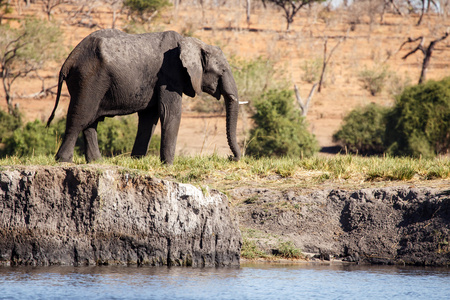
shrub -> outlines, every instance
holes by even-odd
[[[1,152],[1,156],[14,155],[21,156],[44,155],[54,154],[56,151],[60,142],[64,127],[64,122],[59,121],[47,130],[46,125],[40,121],[36,120],[36,121],[27,123],[24,127],[16,129],[12,134],[12,135],[4,140],[4,148]]]
[[[143,22],[144,22],[151,18],[151,14],[155,13],[159,10],[165,7],[170,5],[170,2],[166,0],[125,0],[123,3],[124,7],[128,8],[132,14],[137,14]]]
[[[349,151],[351,152],[363,154],[376,154],[383,153],[385,149],[386,116],[390,109],[375,104],[371,104],[363,108],[357,108],[351,111],[343,120],[343,124],[337,132],[333,136],[333,141],[339,143]]]
[[[263,57],[259,57],[250,61],[240,60],[235,58],[231,60],[233,75],[238,87],[238,93],[241,101],[251,101],[259,97],[268,90],[278,88],[280,84],[275,78],[274,62]]]
[[[131,116],[110,118],[106,118],[104,122],[100,122],[98,126],[98,134],[99,148],[103,156],[113,156],[131,152],[133,147],[137,129],[137,120],[135,116]],[[159,135],[153,135],[149,148],[149,154],[159,154],[160,139]]]
[[[124,153],[131,152],[133,145],[137,128],[136,119],[131,117],[119,117],[117,118],[107,118],[102,122],[98,123],[98,139],[100,152],[105,156],[113,156],[118,155]]]
[[[241,250],[241,255],[243,258],[250,259],[254,259],[262,257],[263,258],[267,257],[267,255],[260,249],[255,241],[248,238],[243,238],[243,242]]]
[[[367,90],[374,96],[380,93],[383,89],[386,82],[390,75],[390,73],[387,67],[384,66],[380,68],[374,67],[376,68],[370,69],[366,68],[359,73],[358,76],[363,85],[363,88]]]
[[[13,134],[14,131],[22,126],[21,118],[19,113],[18,112],[13,115],[0,110],[0,143],[2,143]],[[18,115],[20,117],[15,117],[14,115]]]
[[[277,256],[278,256],[289,259],[298,259],[303,258],[303,255],[301,250],[295,247],[294,243],[292,241],[289,241],[285,242],[281,242],[279,245],[278,252]]]
[[[317,59],[304,61],[303,65],[301,67],[303,73],[301,77],[302,80],[308,83],[314,83],[318,81],[322,67],[323,63],[322,59],[318,58]]]
[[[395,155],[407,155],[415,157],[434,157],[436,154],[447,153],[450,147],[450,76],[440,81],[429,81],[424,84],[418,85],[405,89],[403,93],[397,97],[395,105],[392,111],[388,116],[386,132],[386,140],[388,147],[388,153]]]
[[[51,155],[55,154],[61,144],[63,135],[65,130],[65,119],[61,119],[57,122],[55,122],[47,129],[45,124],[39,121],[29,122],[23,127],[18,127],[15,125],[4,125],[5,127],[9,126],[16,127],[12,134],[2,140],[4,147],[0,152],[0,156],[13,155],[21,156],[42,155]],[[99,148],[103,156],[112,156],[131,152],[137,130],[137,121],[134,115],[125,117],[107,118],[104,122],[100,122],[98,126],[98,138]],[[159,154],[160,137],[158,135],[154,135],[149,147],[149,154]],[[84,152],[84,143],[81,133],[77,140],[75,148],[75,153],[82,155]],[[0,114],[0,127],[8,120]],[[12,124],[9,120],[6,124]]]
[[[295,109],[293,103],[293,92],[285,90],[270,90],[254,103],[256,111],[252,118],[256,126],[250,132],[250,141],[246,151],[247,154],[258,157],[265,156],[276,156],[280,157],[285,156],[293,157],[310,156],[318,151],[318,143],[314,136],[308,132],[306,122],[298,110]]]

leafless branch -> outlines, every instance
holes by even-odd
[[[319,94],[321,91],[322,86],[325,72],[326,70],[326,68],[334,52],[343,40],[345,40],[345,37],[344,39],[340,39],[337,44],[333,47],[330,53],[327,58],[327,46],[328,38],[326,38],[324,44],[324,52],[322,69],[319,82],[318,89]]]
[[[307,114],[310,106],[310,104],[316,88],[318,84],[316,82],[312,87],[308,97],[304,103],[300,95],[298,88],[296,84],[294,84],[294,89],[296,98],[298,103],[300,107],[302,112],[302,116],[306,117]]]
[[[435,47],[437,43],[441,42],[449,36],[449,32],[447,31],[443,36],[430,42],[430,43],[426,49],[424,45],[425,41],[426,40],[422,36],[418,38],[414,39],[410,38],[402,44],[399,50],[406,44],[409,43],[420,41],[419,45],[415,48],[402,57],[402,59],[405,59],[416,52],[420,50],[424,56],[424,58],[422,64],[422,69],[421,74],[419,80],[419,84],[420,84],[426,80],[426,75],[429,65],[432,54]]]

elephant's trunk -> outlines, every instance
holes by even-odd
[[[241,155],[240,148],[237,142],[237,126],[239,107],[239,103],[237,95],[237,89],[233,76],[232,78],[231,71],[229,73],[227,72],[222,78],[222,95],[224,96],[226,107],[226,124],[227,136],[228,144],[234,156],[232,159],[236,161],[240,160]]]

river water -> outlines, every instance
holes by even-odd
[[[239,268],[226,268],[216,269],[212,268],[122,267],[0,267],[0,299],[80,299],[84,300],[93,299],[428,299],[450,299],[450,268],[427,268],[409,267],[300,264],[291,265],[271,264],[244,264]]]

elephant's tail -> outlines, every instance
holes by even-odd
[[[49,127],[51,122],[53,119],[54,118],[57,107],[58,106],[61,94],[62,86],[64,79],[65,81],[65,76],[62,71],[61,73],[60,71],[58,82],[57,94],[56,99],[55,105],[50,117],[49,118],[47,122],[47,127]]]

